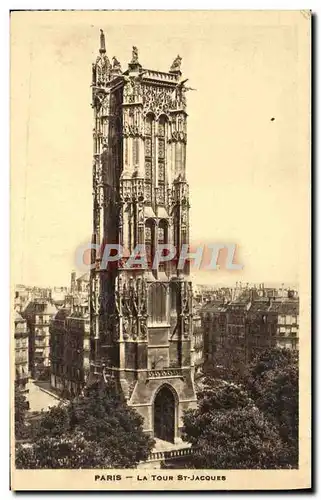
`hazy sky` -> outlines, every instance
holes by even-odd
[[[309,188],[300,181],[303,158],[300,143],[307,124],[302,124],[301,96],[306,90],[302,82],[298,26],[303,21],[299,12],[294,17],[273,13],[269,16],[260,15],[217,13],[143,13],[139,12],[23,13],[12,14],[12,92],[12,140],[11,144],[12,184],[11,214],[12,218],[12,276],[15,283],[42,285],[64,285],[69,283],[70,272],[75,266],[75,252],[77,247],[90,240],[92,227],[92,150],[91,65],[98,52],[100,27],[105,31],[108,57],[116,56],[125,70],[130,59],[132,44],[139,48],[139,59],[143,67],[167,71],[177,54],[181,54],[183,75],[197,91],[188,93],[188,129],[187,168],[191,201],[191,240],[196,242],[233,243],[239,246],[237,261],[245,266],[242,272],[220,270],[199,274],[196,281],[232,284],[237,280],[263,282],[297,282],[300,257],[300,226],[303,217],[301,200],[302,190]]]

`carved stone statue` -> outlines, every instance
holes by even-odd
[[[170,68],[170,71],[180,71],[181,64],[182,60],[182,58],[178,55],[174,60]]]
[[[141,318],[140,327],[141,339],[146,341],[148,332],[147,323],[147,315],[145,315]]]
[[[123,338],[126,339],[128,338],[129,334],[129,319],[127,317],[123,317]]]
[[[115,56],[112,58],[113,66],[113,71],[121,71],[121,65],[120,63]]]
[[[138,58],[138,48],[135,46],[133,46],[132,49],[132,57],[131,64],[137,64],[139,63]]]

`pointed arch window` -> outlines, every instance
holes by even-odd
[[[164,285],[160,283],[154,283],[150,285],[148,292],[148,320],[149,324],[156,324],[167,323],[167,291]]]
[[[182,144],[179,142],[176,143],[175,152],[175,172],[176,176],[180,174],[182,170],[183,156]]]
[[[153,220],[152,219],[148,219],[145,224],[145,242],[146,256],[149,270],[150,269],[152,269],[153,259],[154,261],[155,249],[155,224]]]
[[[151,205],[152,197],[152,188],[154,180],[153,169],[153,160],[154,140],[154,136],[153,132],[154,126],[154,116],[151,114],[147,114],[145,121],[145,198],[147,203]]]
[[[159,222],[158,227],[158,245],[162,245],[165,244],[165,246],[168,242],[168,224],[167,220],[163,219],[162,218]],[[159,265],[159,270],[165,272],[168,268],[170,262],[166,261],[164,262],[160,262]],[[167,255],[168,250],[164,249],[162,253],[162,255]]]
[[[157,132],[158,132],[157,154],[158,164],[158,179],[159,197],[159,201],[162,205],[165,201],[165,193],[166,171],[165,167],[166,163],[166,137],[167,117],[162,115],[159,119]]]
[[[139,163],[139,139],[138,137],[134,137],[133,142],[133,163],[134,167],[138,167]]]

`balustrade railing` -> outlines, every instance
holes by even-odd
[[[147,375],[148,378],[154,378],[173,377],[181,377],[183,376],[182,371],[180,368],[161,368],[163,369],[158,369],[148,370]]]
[[[194,451],[192,448],[181,448],[181,449],[166,451],[162,451],[152,452],[149,456],[148,460],[152,461],[153,460],[163,460],[177,458],[193,455]]]

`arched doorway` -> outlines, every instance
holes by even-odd
[[[175,410],[176,405],[174,395],[170,388],[165,385],[160,390],[157,394],[154,403],[154,437],[162,440],[167,441],[174,443],[175,433],[175,417],[176,419]]]

